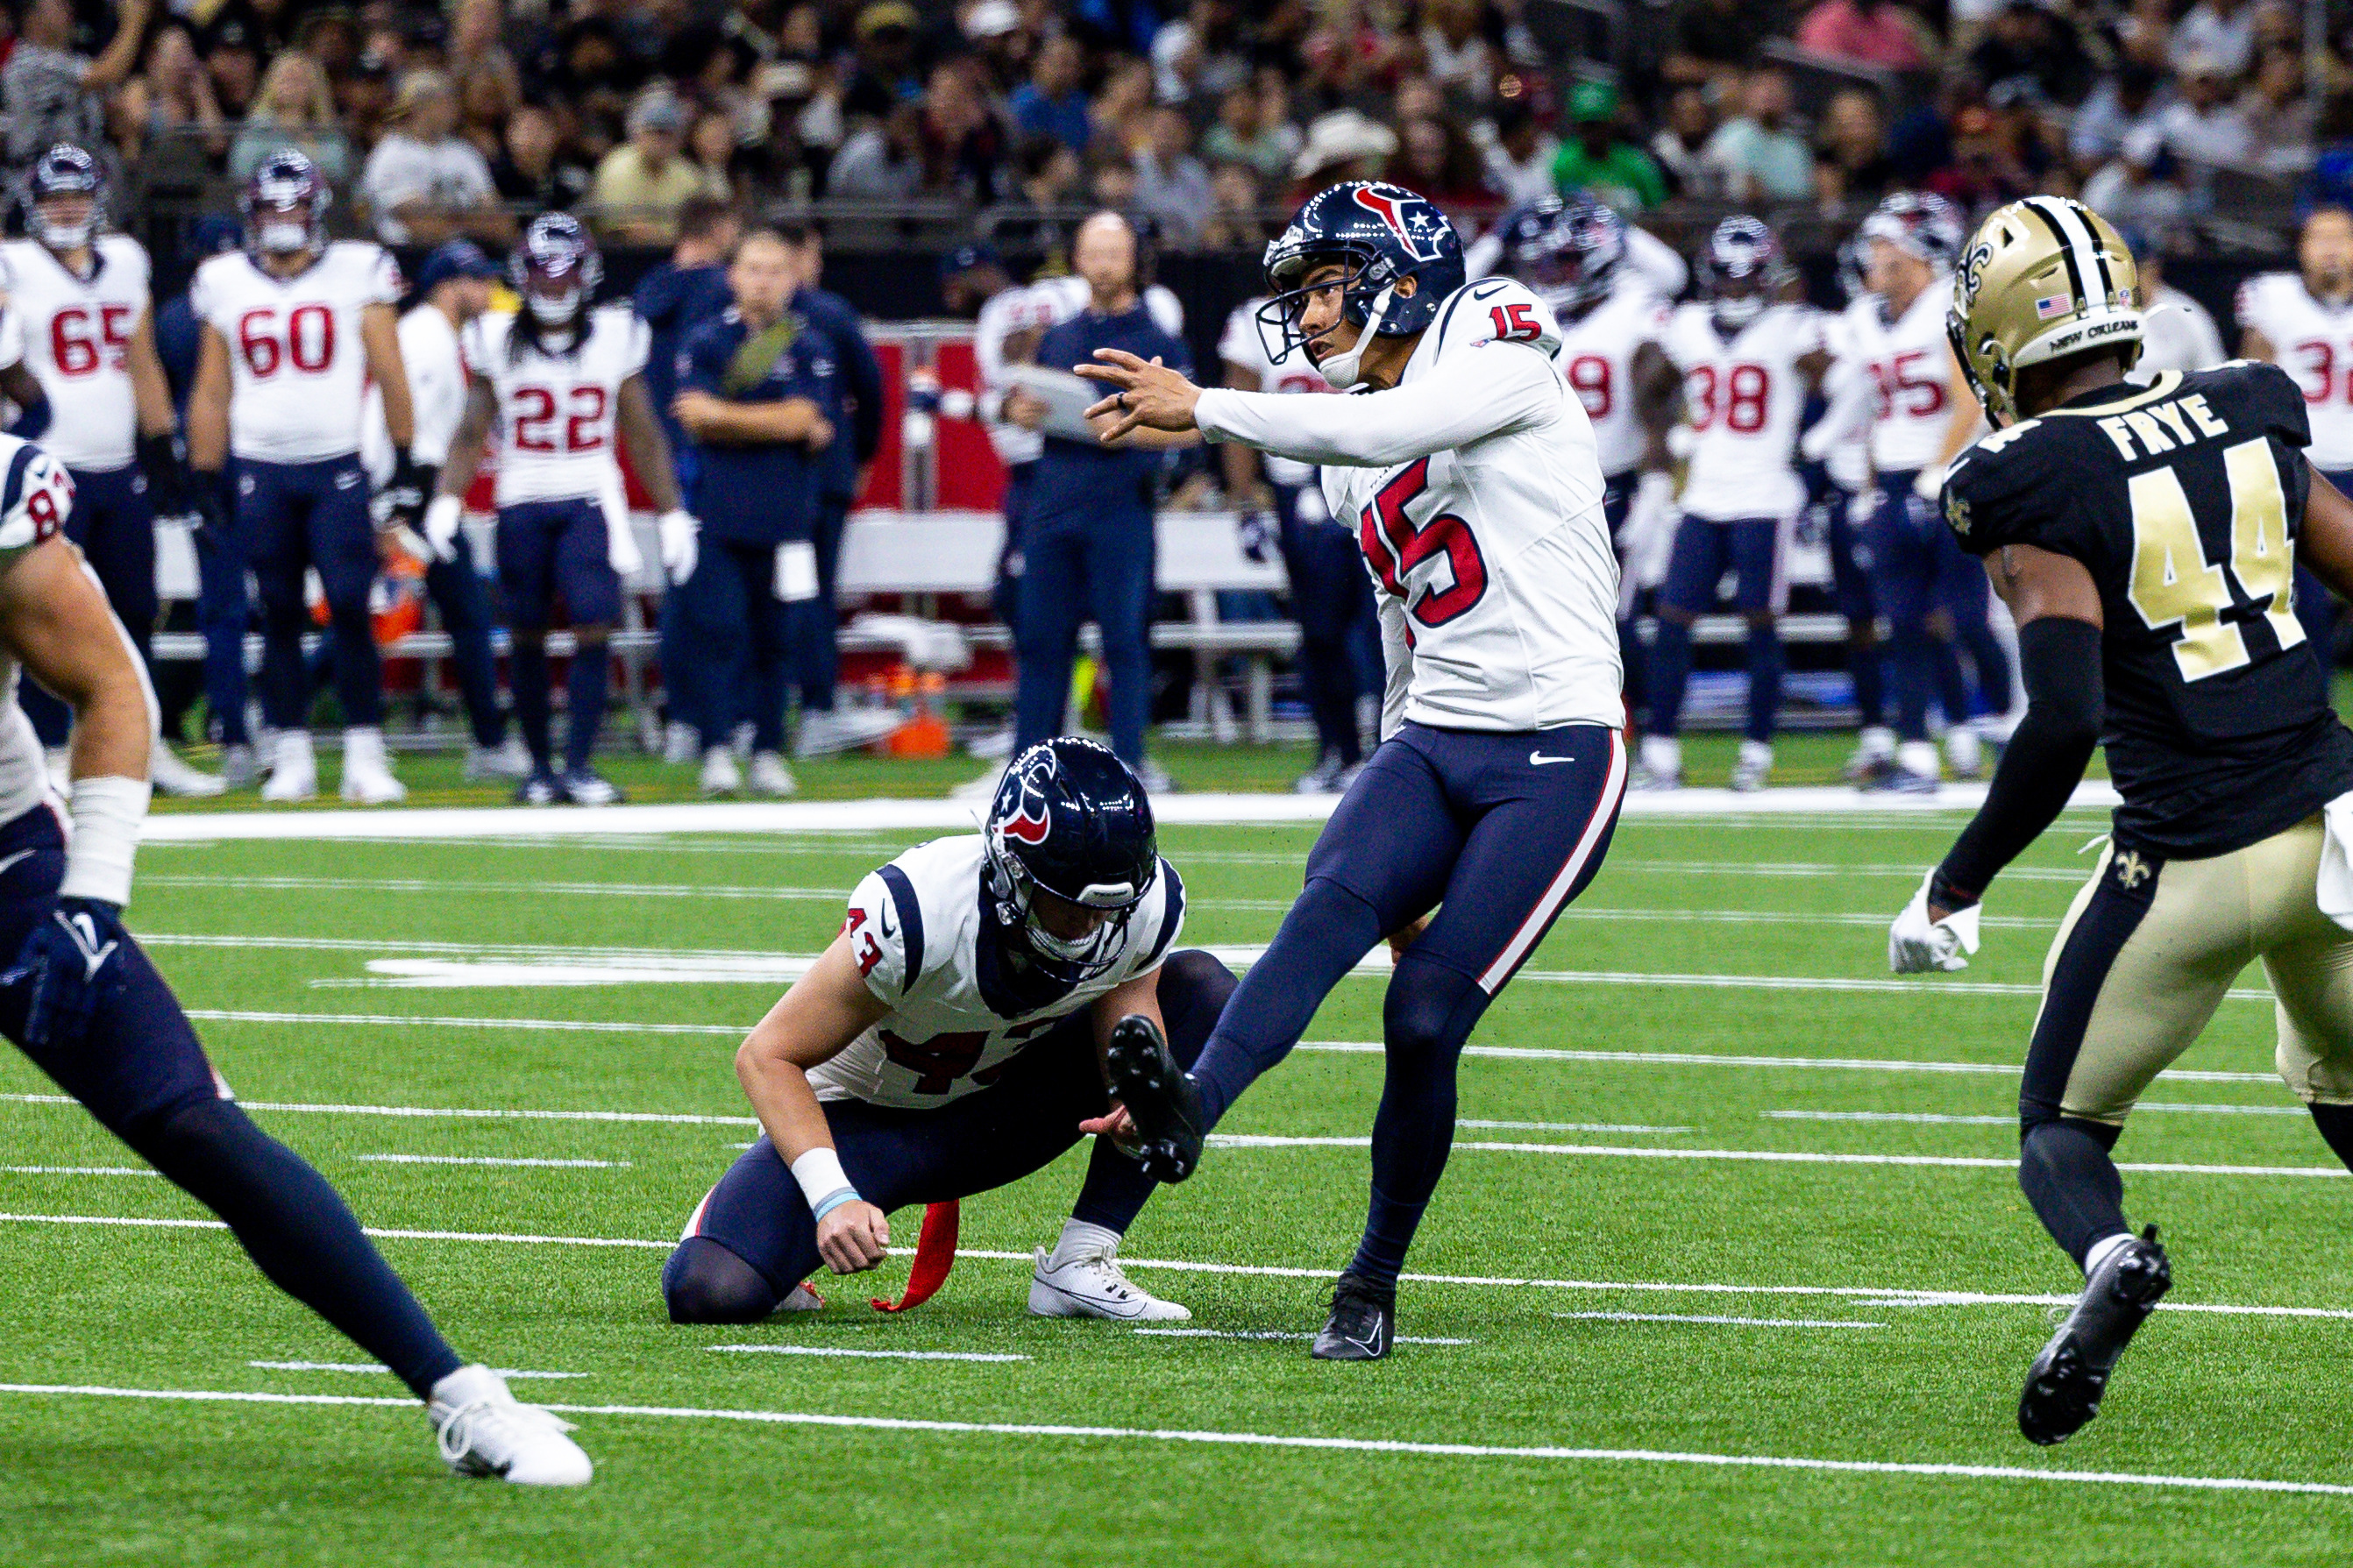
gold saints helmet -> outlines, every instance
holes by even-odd
[[[1958,262],[1947,328],[1952,349],[1968,379],[1996,426],[2016,421],[2016,374],[2031,366],[2106,344],[2129,344],[2126,369],[2138,358],[2143,329],[2137,300],[2137,270],[2126,242],[2105,219],[2072,198],[2037,195],[2011,203],[1994,211],[1977,230]]]

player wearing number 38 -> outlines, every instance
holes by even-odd
[[[2029,706],[1977,816],[1892,928],[1889,958],[1897,972],[1961,969],[1977,945],[1979,900],[1994,877],[2054,819],[2101,740],[2121,799],[2111,843],[2053,941],[2021,1089],[2022,1189],[2045,1226],[2086,1276],[2083,1298],[2032,1364],[2018,1412],[2024,1436],[2056,1444],[2095,1415],[2115,1362],[2171,1280],[2154,1227],[2136,1237],[2126,1225],[2113,1147],[2139,1093],[2197,1037],[2246,963],[2260,957],[2277,999],[2277,1066],[2339,1158],[2353,1159],[2353,737],[2331,710],[2326,677],[2291,603],[2298,559],[2339,595],[2353,595],[2353,505],[2310,468],[2306,400],[2284,371],[2251,362],[2128,384],[2142,342],[2133,260],[2115,230],[2076,202],[2038,195],[1993,213],[1962,254],[1948,324],[1954,351],[1997,429],[1952,466],[1943,488],[1944,513],[1963,548],[1981,557],[2017,621]]]
[[[1601,863],[1626,783],[1614,560],[1592,427],[1556,360],[1560,331],[1548,308],[1519,282],[1466,279],[1460,237],[1434,205],[1398,185],[1348,182],[1311,197],[1268,250],[1261,329],[1274,363],[1302,353],[1345,397],[1309,398],[1198,388],[1173,372],[1109,350],[1080,369],[1113,394],[1092,410],[1109,441],[1205,436],[1319,466],[1330,515],[1355,527],[1377,586],[1388,669],[1381,745],[1345,796],[1306,864],[1307,884],[1261,962],[1252,967],[1190,1075],[1166,1075],[1111,1047],[1112,1084],[1155,1173],[1181,1180],[1198,1156],[1203,1134],[1248,1084],[1289,1052],[1326,993],[1386,936],[1399,952],[1386,1006],[1387,1084],[1372,1137],[1372,1207],[1361,1247],[1339,1282],[1318,1357],[1373,1360],[1389,1351],[1398,1272],[1451,1146],[1457,1060],[1474,1022]]]

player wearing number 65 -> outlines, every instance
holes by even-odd
[[[1371,1214],[1314,1353],[1326,1359],[1373,1360],[1390,1349],[1397,1276],[1451,1146],[1457,1062],[1472,1026],[1602,862],[1627,780],[1616,615],[1619,585],[1592,426],[1558,362],[1559,330],[1549,309],[1523,284],[1496,278],[1466,283],[1460,237],[1431,203],[1395,184],[1347,182],[1312,196],[1268,250],[1261,325],[1275,364],[1303,353],[1345,397],[1296,397],[1198,388],[1173,372],[1109,350],[1079,368],[1113,393],[1093,409],[1109,440],[1200,434],[1319,466],[1329,514],[1354,526],[1377,584],[1388,671],[1381,744],[1350,787],[1306,863],[1306,889],[1238,992],[1190,1076],[1166,1079],[1112,1047],[1113,1090],[1145,1141],[1147,1168],[1173,1180],[1190,1173],[1207,1131],[1255,1078],[1283,1058],[1331,989],[1385,936],[1398,956],[1386,1002],[1387,1083],[1373,1131]]]
[[[2277,1000],[2277,1065],[2338,1157],[2353,1162],[2353,737],[2331,710],[2326,672],[2296,616],[2292,585],[2298,560],[2340,595],[2353,594],[2353,504],[2311,468],[2305,397],[2283,370],[2244,362],[2138,385],[2125,381],[2142,347],[2134,261],[2115,229],[2074,201],[2038,195],[1994,212],[1962,253],[1948,323],[1955,353],[1996,429],[1950,468],[1941,495],[1947,523],[2015,614],[2028,705],[1978,813],[1890,931],[1890,964],[1898,972],[1960,969],[1976,947],[1980,900],[1993,878],[2056,817],[2101,740],[2119,795],[2111,842],[2053,940],[2021,1088],[2021,1187],[2047,1230],[2085,1274],[2081,1300],[2032,1363],[2017,1415],[2023,1436],[2042,1445],[2061,1442],[2095,1415],[2117,1356],[2170,1284],[2170,1265],[2154,1233],[2130,1232],[2112,1151],[2138,1094],[2195,1040],[2247,963],[2260,958]]]

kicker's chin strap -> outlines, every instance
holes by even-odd
[[[1326,357],[1317,364],[1320,372],[1334,390],[1345,392],[1356,386],[1361,379],[1360,366],[1363,354],[1377,335],[1393,300],[1393,285],[1383,289],[1374,300],[1366,323],[1351,350]]]

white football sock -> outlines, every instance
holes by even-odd
[[[2085,1258],[2084,1271],[2087,1279],[2112,1253],[2135,1239],[2129,1231],[2108,1236],[2093,1244]]]
[[[1905,741],[1897,749],[1897,764],[1906,772],[1920,776],[1934,778],[1940,776],[1941,763],[1936,748],[1933,742],[1926,741]]]
[[[1680,773],[1682,765],[1682,752],[1679,739],[1656,735],[1645,735],[1641,742],[1641,760],[1643,766],[1658,775],[1672,775]]]
[[[1103,1252],[1114,1252],[1121,1239],[1120,1234],[1102,1226],[1071,1218],[1066,1221],[1057,1243],[1048,1260],[1049,1268],[1058,1268],[1079,1258]]]

